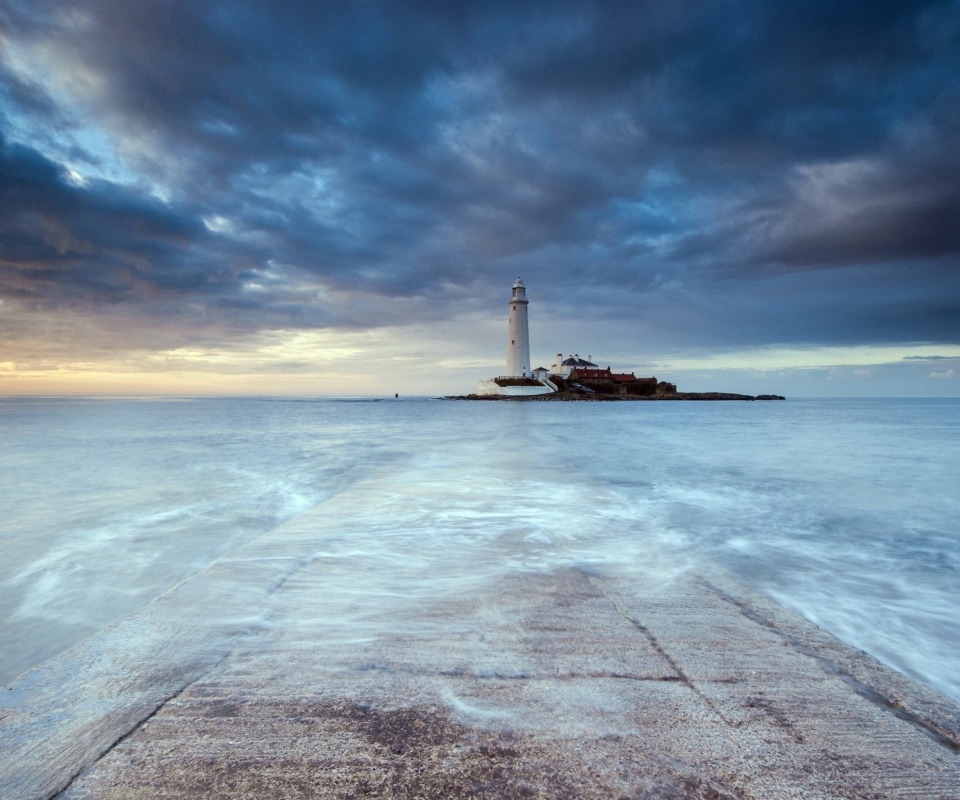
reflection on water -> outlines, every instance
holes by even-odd
[[[612,404],[472,403],[417,400],[366,402],[235,399],[181,402],[0,400],[0,472],[7,509],[0,528],[5,559],[0,566],[0,635],[16,645],[0,655],[0,678],[7,678],[134,609],[252,539],[281,555],[293,536],[310,539],[308,550],[322,581],[302,610],[303,625],[323,629],[330,642],[377,636],[379,625],[403,626],[426,635],[437,622],[418,611],[518,571],[543,571],[574,565],[646,582],[666,580],[705,561],[722,565],[849,642],[960,699],[960,627],[952,606],[960,562],[959,503],[953,484],[960,458],[960,404],[956,401],[790,401],[783,403],[646,403]],[[218,612],[255,617],[248,607]]]

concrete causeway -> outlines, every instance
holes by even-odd
[[[0,796],[8,800],[106,798],[692,798],[774,800],[781,798],[960,798],[960,707],[932,690],[885,667],[723,574],[686,574],[671,581],[631,581],[573,568],[550,572],[514,573],[411,612],[403,603],[383,609],[379,636],[333,634],[324,613],[324,561],[292,546],[276,557],[275,542],[250,545],[111,628],[36,668],[5,690],[0,716]],[[228,608],[248,608],[247,617],[216,612]]]

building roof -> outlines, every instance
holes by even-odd
[[[602,379],[609,378],[610,374],[608,370],[600,369],[595,369],[584,368],[575,370],[572,374],[578,377],[588,379]]]
[[[575,357],[571,357],[561,361],[561,366],[571,366],[581,368],[597,368],[598,365],[583,359]]]
[[[613,373],[609,367],[605,369],[591,369],[587,368],[583,369],[577,369],[571,373],[571,377],[590,380],[608,380],[617,383],[630,383],[634,382],[649,383],[656,383],[656,378],[637,378],[634,373]]]

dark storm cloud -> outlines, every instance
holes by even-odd
[[[141,299],[166,291],[174,293],[208,291],[227,276],[223,268],[217,269],[212,262],[227,260],[203,248],[209,236],[191,215],[174,212],[164,204],[101,181],[82,188],[69,184],[61,167],[31,149],[0,139],[0,232],[4,246],[0,277],[0,286],[5,295],[42,304],[64,302],[110,303],[122,300],[129,294]]]
[[[452,314],[468,305],[500,302],[503,282],[520,271],[550,308],[591,317],[658,315],[673,321],[690,343],[960,341],[960,166],[953,149],[960,136],[960,10],[957,2],[461,3],[91,2],[6,4],[0,14],[4,40],[4,164],[0,242],[0,292],[39,304],[122,304],[137,313],[174,314],[187,305],[244,330],[283,325],[379,325],[403,320],[390,299],[427,298],[417,313]],[[322,291],[367,293],[384,299],[365,310],[314,302]],[[71,178],[67,168],[93,173],[85,183]]]

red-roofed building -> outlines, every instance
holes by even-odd
[[[585,383],[589,389],[592,385],[594,390],[606,393],[617,391],[621,394],[653,395],[657,386],[657,378],[637,378],[634,373],[613,373],[609,367],[605,369],[595,368],[579,368],[571,371],[568,379],[574,383],[581,382]]]
[[[640,380],[651,380],[649,379],[638,379],[634,373],[613,373],[609,367],[605,369],[592,369],[580,368],[572,370],[569,376],[571,380],[610,381],[616,383],[628,383]]]

